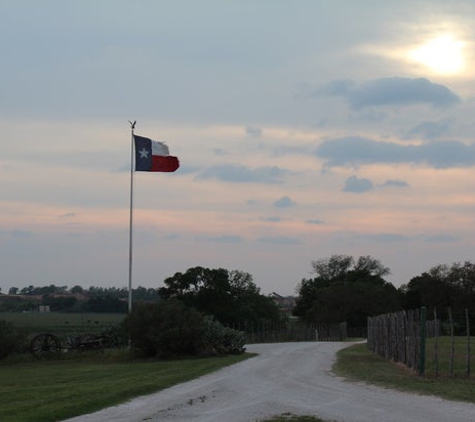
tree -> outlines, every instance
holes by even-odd
[[[417,308],[422,306],[426,306],[430,312],[436,309],[439,316],[446,317],[449,306],[453,311],[458,310],[462,312],[466,309],[470,310],[470,315],[475,314],[475,264],[466,261],[463,263],[456,262],[450,265],[442,264],[433,267],[428,271],[411,279],[409,283],[400,287],[404,305],[407,308]]]
[[[77,302],[77,298],[73,296],[58,296],[46,294],[42,296],[42,304],[45,305],[50,306],[51,311],[56,312],[65,312],[72,311]]]
[[[323,281],[330,281],[336,279],[340,279],[344,277],[349,271],[354,263],[353,257],[344,255],[333,255],[329,258],[312,261],[312,265],[314,274]]]
[[[12,287],[9,289],[9,293],[7,294],[11,295],[15,295],[17,294],[19,290],[18,287]]]
[[[303,321],[317,323],[333,323],[346,321],[350,327],[365,326],[367,317],[400,309],[399,294],[396,288],[390,283],[384,280],[383,276],[389,274],[389,268],[382,265],[380,261],[369,256],[360,256],[356,261],[352,256],[342,255],[334,255],[329,258],[317,260],[312,262],[313,273],[317,276],[312,279],[303,279],[298,289],[299,295],[293,313]]]
[[[77,284],[70,289],[70,293],[73,294],[83,294],[84,292],[83,288]]]
[[[25,295],[33,295],[33,293],[34,289],[35,289],[33,285],[29,285],[28,287],[25,287],[21,289],[20,294]]]
[[[353,257],[345,255],[333,255],[329,258],[317,260],[312,262],[312,266],[316,277],[326,281],[351,279],[356,280],[363,278],[380,278],[390,273],[390,269],[382,265],[380,261],[370,256],[360,256],[356,262]]]
[[[136,287],[138,288],[132,290],[132,294],[134,302],[137,301],[143,301],[147,302],[152,301],[157,301],[159,297],[158,293],[156,288],[147,288],[140,286]]]
[[[454,303],[454,292],[447,281],[449,269],[446,265],[439,265],[420,275],[412,278],[409,283],[402,285],[399,289],[402,295],[403,304],[405,309],[414,309],[425,305],[431,311],[435,308],[440,310],[444,310],[449,307]]]
[[[194,307],[202,313],[213,316],[220,322],[224,324],[234,324],[245,321],[251,321],[255,322],[261,319],[279,319],[281,314],[271,297],[262,295],[259,288],[253,283],[251,274],[240,271],[229,271],[225,269],[212,269],[200,267],[189,268],[184,274],[179,272],[164,280],[165,287],[160,288],[158,293],[161,298],[175,298],[180,300],[188,306]]]

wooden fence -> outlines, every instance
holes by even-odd
[[[420,337],[420,309],[403,311],[368,318],[367,343],[369,350],[387,359],[402,363],[414,370],[419,369]]]
[[[282,342],[305,341],[344,341],[347,337],[347,330],[346,323],[334,324],[307,324],[294,321],[277,321],[265,320],[257,323],[251,322],[242,322],[229,327],[245,332],[248,344],[255,343],[271,343]]]
[[[368,318],[367,334],[367,345],[369,350],[389,360],[402,363],[423,376],[428,368],[431,375],[438,376],[442,373],[453,377],[456,373],[471,377],[471,345],[469,313],[467,309],[453,314],[450,308],[442,315],[447,318],[442,320],[434,309],[432,315],[426,315],[426,308],[417,309],[397,312]],[[431,321],[426,319],[432,317]]]

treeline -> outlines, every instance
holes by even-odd
[[[52,284],[48,286],[37,287],[30,285],[21,289],[15,287],[11,287],[7,294],[0,294],[0,312],[25,312],[38,311],[41,306],[48,307],[50,311],[57,312],[86,312],[123,313],[127,312],[128,304],[128,289],[124,288],[108,287],[96,287],[92,286],[85,290],[81,286],[77,285],[69,289],[68,286],[57,286]],[[135,302],[152,302],[158,300],[158,296],[157,289],[139,286],[131,291]]]
[[[475,264],[468,261],[437,265],[397,288],[384,278],[390,273],[390,269],[371,256],[354,257],[346,255],[333,255],[329,258],[312,261],[313,278],[303,279],[297,288],[297,295],[292,312],[302,322],[313,324],[329,324],[346,322],[349,328],[366,327],[367,317],[408,309],[413,309],[425,306],[431,314],[435,309],[442,319],[449,308],[457,316],[457,310],[468,310],[471,316],[475,316]],[[278,320],[283,317],[283,298],[276,294],[272,297],[262,294],[248,273],[236,270],[216,269],[193,267],[182,273],[178,272],[164,280],[161,288],[134,288],[132,294],[133,302],[156,302],[160,300],[174,298],[206,315],[212,315],[219,321],[226,325],[253,321]],[[49,306],[51,311],[64,312],[127,312],[128,292],[127,288],[103,287],[92,287],[85,289],[76,285],[70,289],[66,286],[52,285],[42,287],[29,286],[21,289],[12,287],[7,294],[0,294],[0,312],[38,310],[40,306]]]
[[[245,322],[256,323],[261,320],[279,320],[284,316],[274,299],[267,295],[262,294],[249,273],[236,270],[230,271],[222,268],[214,269],[193,266],[183,273],[178,272],[164,280],[164,286],[158,289],[139,287],[132,290],[133,308],[142,303],[152,303],[173,299],[179,301],[189,308],[193,308],[204,315],[211,316],[222,324],[229,325]],[[91,287],[86,290],[77,285],[70,289],[66,286],[35,287],[31,285],[20,290],[11,287],[8,295],[0,295],[0,312],[36,311],[41,306],[49,306],[49,311],[60,312],[103,312],[126,313],[128,309],[128,288],[113,288]]]
[[[440,318],[447,319],[447,313],[450,308],[454,314],[464,315],[465,309],[469,311],[471,318],[470,324],[475,325],[475,263],[468,262],[437,265],[398,288],[384,279],[391,271],[378,260],[369,256],[361,256],[357,259],[346,255],[334,255],[328,258],[311,262],[315,278],[303,279],[298,288],[298,296],[293,313],[303,321],[315,323],[328,323],[347,322],[348,327],[366,327],[368,317],[403,310],[419,308],[425,306],[431,316],[435,309]]]

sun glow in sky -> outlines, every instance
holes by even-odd
[[[466,65],[464,54],[465,43],[449,34],[444,34],[431,39],[410,52],[409,57],[413,60],[427,67],[434,73],[447,75],[460,73],[465,69]]]
[[[311,262],[335,254],[372,255],[392,270],[387,279],[398,287],[436,265],[475,259],[475,100],[472,66],[475,40],[475,0],[408,0],[369,2],[349,0],[288,2],[275,0],[220,2],[214,0],[167,2],[112,0],[69,2],[2,1],[0,104],[0,292],[4,293],[14,286],[68,285],[125,287],[128,283],[131,136],[128,120],[137,120],[136,134],[167,142],[171,154],[180,158],[180,167],[174,174],[138,172],[134,177],[133,286],[159,287],[168,276],[199,266],[249,272],[264,293],[294,294],[298,282],[311,276]]]

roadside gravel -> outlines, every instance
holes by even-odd
[[[448,401],[435,397],[410,394],[348,381],[333,375],[330,371],[337,351],[352,343],[330,342],[300,342],[298,343],[258,344],[247,346],[247,351],[260,354],[255,357],[186,383],[91,414],[69,419],[68,422],[137,422],[142,421],[249,422],[288,412],[297,415],[314,415],[329,420],[343,422],[475,422],[475,405]]]

